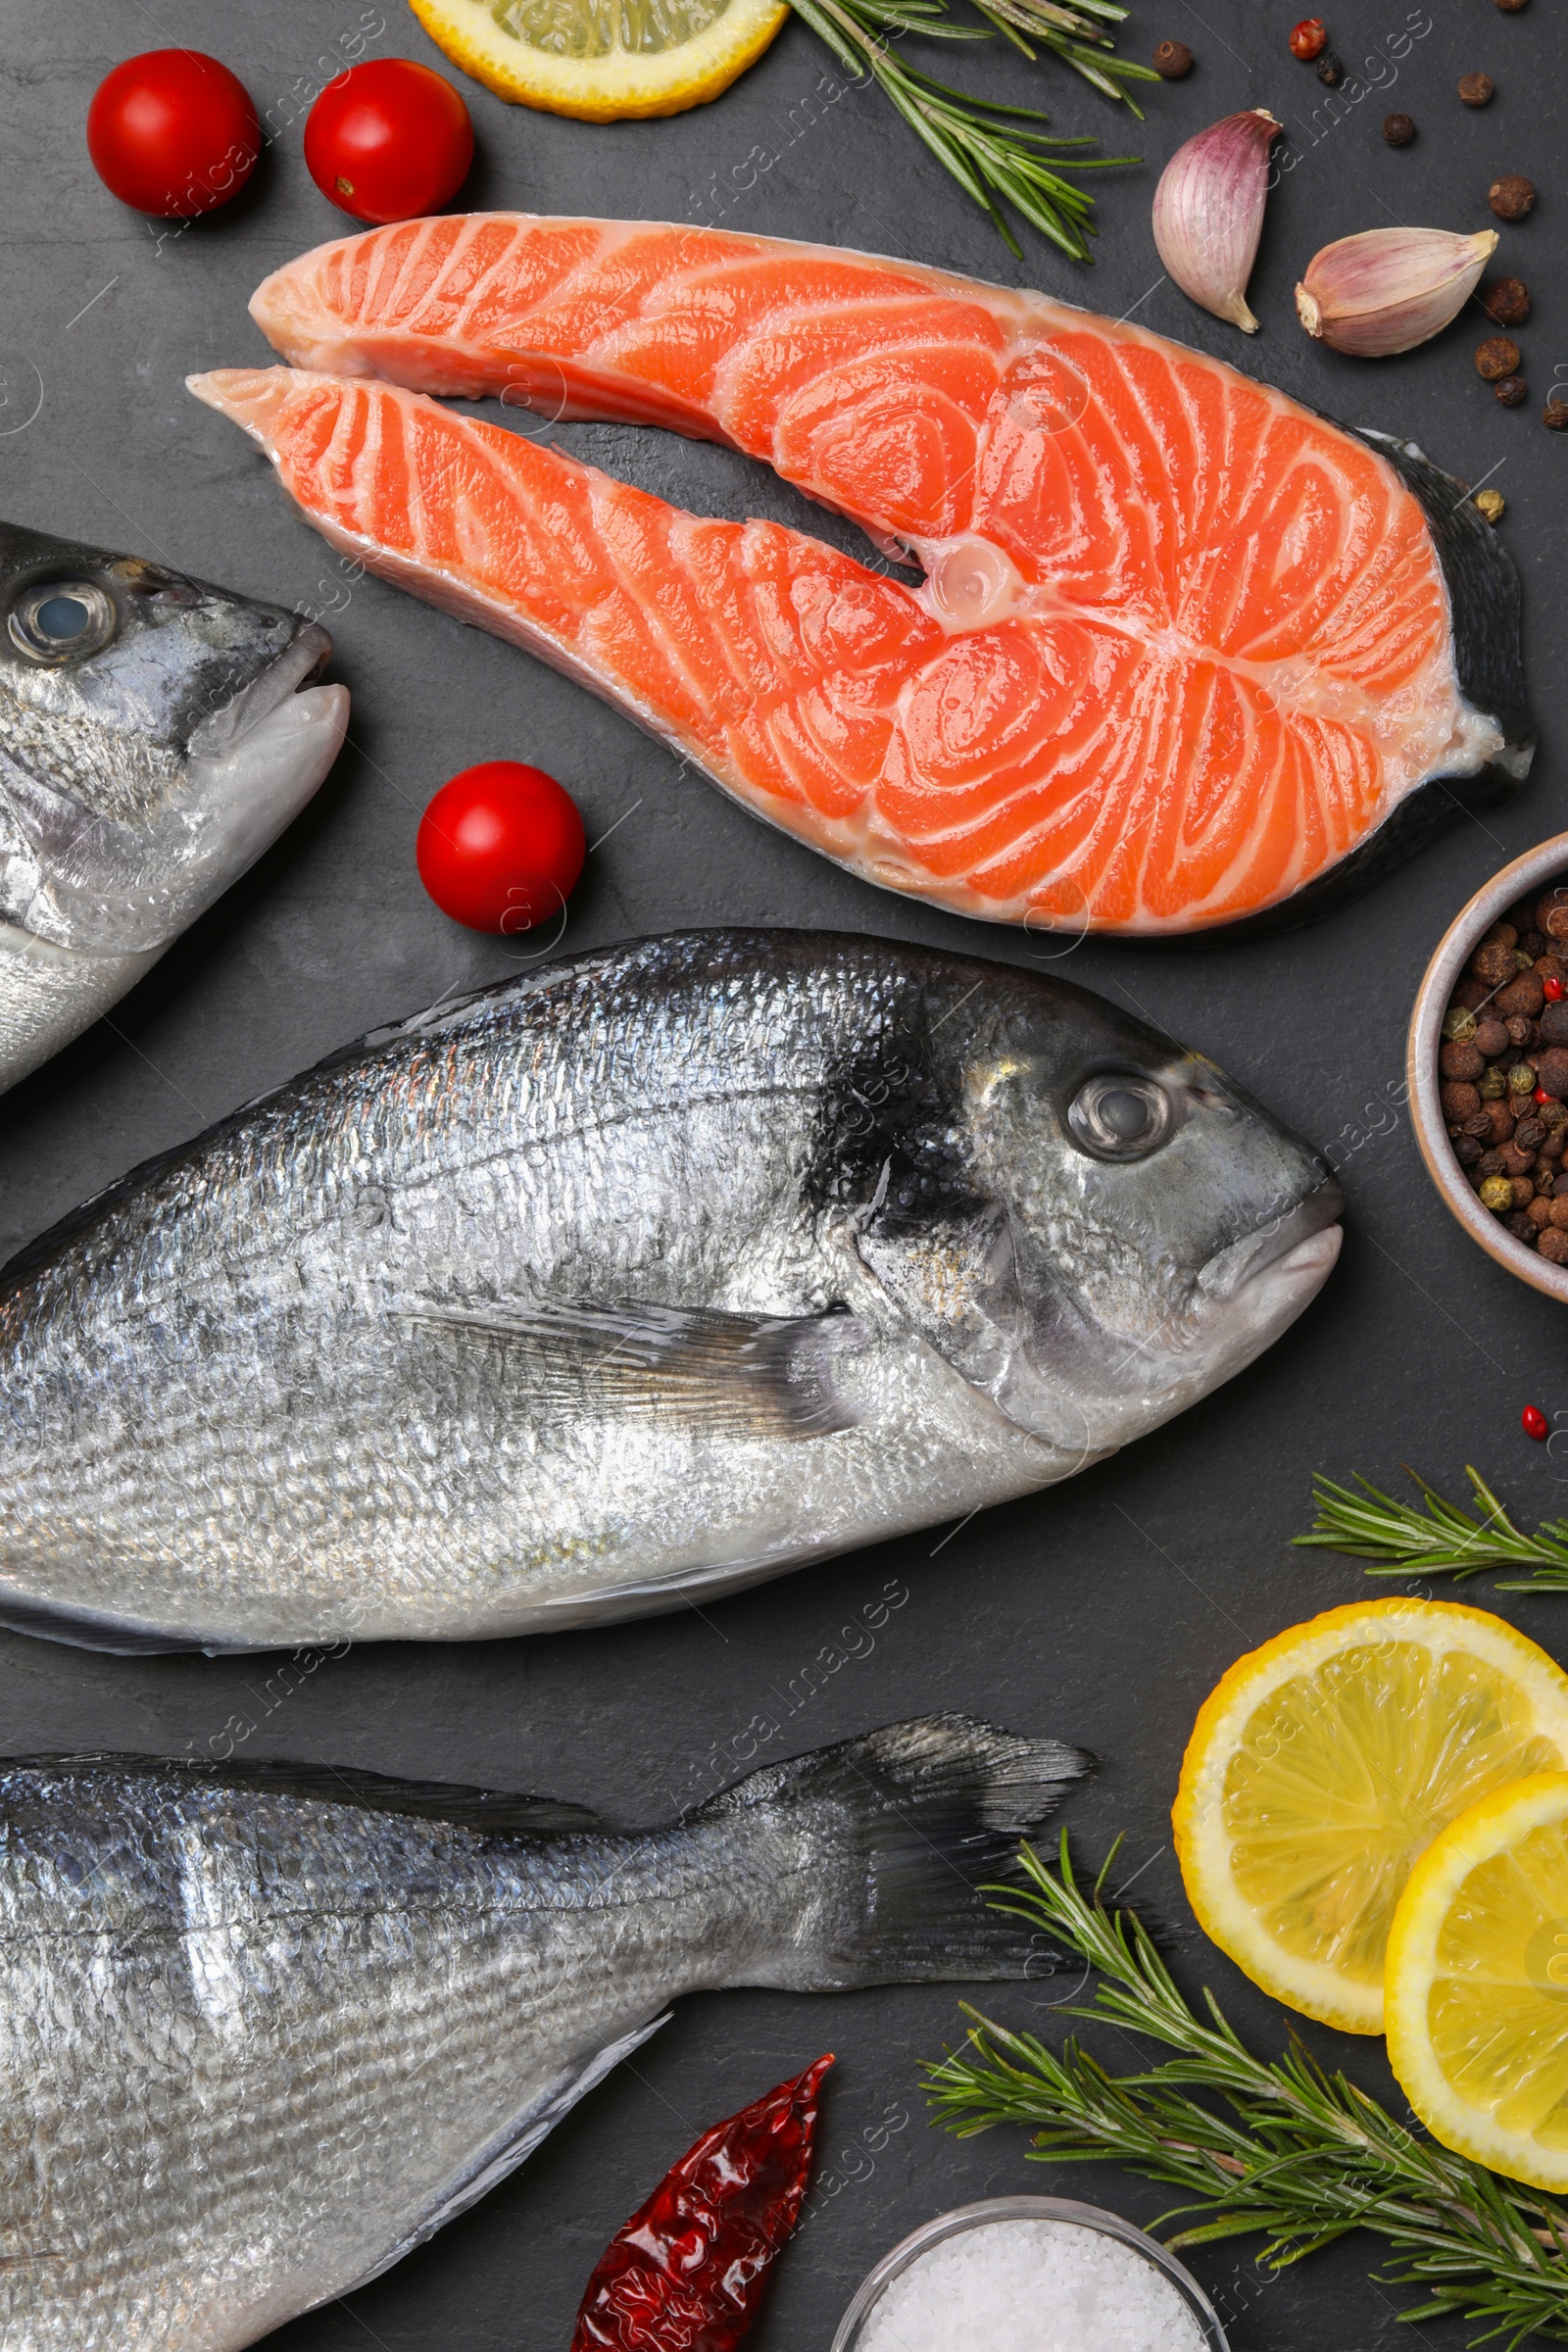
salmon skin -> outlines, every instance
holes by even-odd
[[[195,393],[251,430],[313,523],[379,574],[539,654],[626,710],[755,811],[875,883],[992,920],[1150,936],[1302,918],[1384,870],[1456,810],[1494,799],[1529,763],[1515,572],[1464,491],[1407,443],[1346,431],[1202,355],[1054,301],[849,251],[685,227],[503,215],[413,221],[322,246],[268,279],[251,308],[295,371],[225,371],[190,379]],[[443,410],[426,395],[500,396],[557,417],[658,423],[745,452],[921,567],[920,584],[881,574],[788,528],[696,518],[504,428]]]

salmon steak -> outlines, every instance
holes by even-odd
[[[1047,928],[1155,936],[1301,919],[1382,872],[1456,811],[1496,798],[1529,764],[1516,572],[1463,488],[1407,442],[1343,429],[1207,356],[1050,299],[847,250],[673,225],[492,214],[415,220],[323,245],[266,280],[251,310],[288,368],[210,372],[189,388],[254,435],[310,521],[376,574],[530,650],[625,710],[752,810],[874,883],[972,915]],[[500,399],[561,419],[611,419],[665,427],[738,450],[858,525],[904,576],[776,523],[699,517],[435,396]]]

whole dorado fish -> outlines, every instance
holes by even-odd
[[[1516,573],[1502,542],[1458,484],[1405,441],[1344,429],[1202,353],[1037,294],[854,251],[681,224],[499,214],[408,220],[325,244],[275,271],[255,294],[252,316],[291,368],[193,375],[191,391],[252,434],[312,524],[381,577],[538,654],[622,709],[754,811],[874,883],[986,918],[1042,928],[1161,934],[1300,919],[1361,887],[1457,813],[1506,794],[1530,762]],[[795,529],[687,514],[545,442],[444,408],[430,395],[490,396],[557,421],[592,417],[664,426],[757,460],[917,571],[875,570]]]
[[[1208,1064],[1081,989],[1026,971],[865,938],[721,930],[601,950],[384,1030],[113,1188],[0,1274],[0,1621],[101,1647],[255,1647],[355,1638],[472,1639],[655,1611],[1062,1479],[1183,1409],[1253,1359],[1306,1305],[1337,1256],[1341,1197],[1323,1162]]]
[[[331,637],[298,616],[144,562],[0,523],[0,1091],[11,1086],[97,1019],[147,972],[172,942],[266,851],[315,793],[337,755],[348,720],[347,689],[308,685],[331,656]]]
[[[69,1759],[0,1764],[0,2028],[7,2108],[0,2143],[0,2337],[9,2352],[228,2352],[381,2273],[519,2165],[573,2104],[658,2027],[670,2000],[693,1990],[746,1985],[821,1992],[890,1983],[1037,1976],[1057,1960],[978,1895],[1089,1763],[1078,1751],[951,1715],[905,1724],[760,1772],[657,1834],[613,1835],[584,1810],[327,1772],[243,1771],[134,1759]]]

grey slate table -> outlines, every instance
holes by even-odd
[[[1060,967],[1210,1052],[1340,1162],[1351,1204],[1342,1268],[1300,1326],[1240,1382],[1096,1474],[966,1524],[807,1570],[707,1611],[528,1644],[363,1648],[306,1674],[282,1659],[118,1661],[0,1635],[0,1740],[11,1752],[90,1748],[304,1758],[561,1794],[650,1823],[732,1774],[748,1743],[778,1756],[928,1708],[956,1707],[1091,1745],[1104,1764],[1070,1815],[1081,1852],[1096,1859],[1118,1831],[1139,1896],[1185,1923],[1167,1820],[1182,1746],[1201,1696],[1241,1650],[1366,1589],[1355,1564],[1286,1548],[1306,1520],[1312,1469],[1395,1477],[1402,1458],[1452,1488],[1475,1459],[1526,1515],[1568,1509],[1568,1443],[1532,1446],[1518,1427],[1529,1398],[1568,1429],[1563,1313],[1487,1261],[1438,1204],[1397,1102],[1406,1010],[1426,956],[1459,902],[1509,856],[1561,827],[1568,685],[1559,648],[1568,443],[1538,423],[1544,392],[1568,374],[1563,87],[1568,32],[1551,0],[1507,16],[1484,0],[1335,0],[1336,46],[1385,84],[1333,100],[1285,47],[1296,0],[1136,0],[1130,52],[1181,37],[1200,59],[1190,81],[1152,90],[1144,127],[1054,67],[1032,73],[998,45],[963,62],[974,78],[1147,163],[1102,178],[1100,265],[1076,270],[1027,231],[1016,263],[874,93],[838,86],[828,56],[797,23],[720,103],[669,122],[597,128],[508,108],[465,82],[479,140],[469,204],[695,220],[858,246],[1052,291],[1189,340],[1347,419],[1408,433],[1464,479],[1496,483],[1526,587],[1529,662],[1543,742],[1532,781],[1504,812],[1465,824],[1358,906],[1293,938],[1198,952],[1084,945]],[[0,1104],[0,1245],[8,1250],[114,1177],[374,1023],[512,969],[530,947],[460,933],[423,897],[412,855],[421,806],[449,772],[486,756],[529,758],[567,782],[597,841],[564,946],[723,921],[839,926],[1020,959],[1025,941],[875,892],[757,823],[583,693],[520,655],[368,580],[350,588],[241,436],[182,392],[186,371],[265,357],[244,303],[264,271],[347,226],[306,177],[299,137],[308,99],[355,49],[441,61],[400,0],[75,0],[68,10],[4,1],[0,115],[7,233],[0,251],[0,514],[142,553],[277,601],[325,607],[355,702],[354,742],[311,812],[106,1023]],[[561,2352],[584,2279],[610,2234],[700,2129],[832,2047],[822,2147],[828,2192],[782,2267],[758,2352],[823,2352],[855,2282],[900,2234],[948,2205],[1051,2180],[1007,2132],[959,2145],[926,2129],[915,2067],[955,2031],[956,1992],[944,1986],[813,2000],[747,1992],[700,1999],[576,2111],[522,2173],[379,2283],[282,2331],[278,2352]],[[1311,346],[1295,321],[1291,286],[1319,243],[1396,219],[1474,228],[1498,170],[1529,173],[1542,201],[1498,254],[1537,298],[1524,343],[1531,403],[1505,414],[1472,370],[1478,310],[1434,348],[1370,366]],[[132,50],[179,41],[214,49],[240,73],[278,133],[248,193],[210,222],[163,234],[116,205],[88,169],[81,124],[96,80]],[[1292,139],[1252,288],[1264,331],[1249,344],[1163,283],[1148,225],[1155,170],[1192,129],[1254,103],[1280,114]],[[1362,2352],[1396,2341],[1457,2347],[1458,2328],[1396,2328],[1372,2242],[1352,2241],[1271,2282],[1242,2241],[1195,2259],[1244,2352]],[[834,526],[742,460],[647,431],[574,426],[562,437],[605,466],[698,510]],[[1288,2021],[1193,1932],[1178,1961],[1265,2048],[1281,2045]],[[1102,2167],[1056,2175],[1055,2187],[1150,2219],[1162,2193]],[[1568,1659],[1568,1600],[1502,1598],[1503,1613]],[[1380,2047],[1307,2029],[1308,2045],[1391,2097]],[[1065,1984],[996,1988],[998,2017],[1046,2030]],[[1465,111],[1453,84],[1478,66],[1498,84],[1489,111]],[[1393,106],[1417,118],[1419,142],[1394,153],[1379,128]]]

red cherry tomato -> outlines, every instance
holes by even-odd
[[[557,916],[579,878],[586,854],[584,827],[575,804],[556,780],[536,767],[510,760],[493,760],[472,766],[452,777],[432,798],[421,820],[415,851],[421,879],[432,900],[453,919],[478,930],[514,935]]]
[[[188,219],[207,213],[228,201],[250,178],[262,148],[257,111],[243,83],[216,58],[186,49],[164,49],[137,55],[114,69],[97,88],[88,111],[86,133],[89,155],[99,176],[117,198],[142,212],[164,218]]]
[[[473,127],[463,97],[443,76],[417,62],[388,58],[356,65],[325,88],[311,111],[304,134],[305,162],[317,185],[330,201],[359,220],[382,225],[438,211],[452,200],[469,172],[473,154]]]
[[[1524,1407],[1521,1417],[1522,1426],[1526,1435],[1540,1443],[1547,1438],[1549,1425],[1544,1412],[1535,1405],[1531,1404]]]

